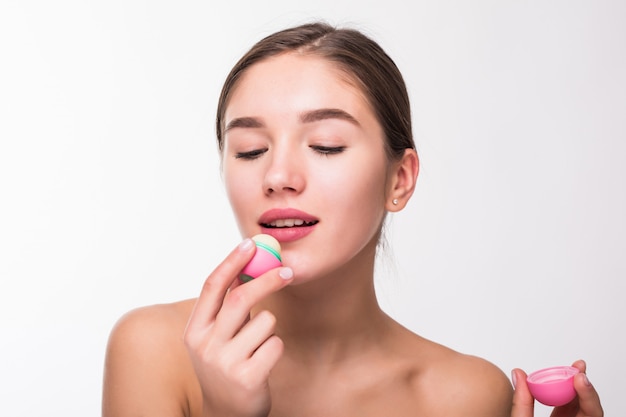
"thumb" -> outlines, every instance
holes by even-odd
[[[522,370],[517,368],[512,370],[512,381],[515,389],[513,399],[511,417],[533,417],[534,413],[534,399],[529,390],[526,382],[527,374]]]
[[[574,386],[577,393],[578,394],[579,408],[583,415],[596,417],[600,417],[604,416],[598,393],[590,382],[586,374],[580,373],[575,376],[574,381]]]

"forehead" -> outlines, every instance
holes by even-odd
[[[337,64],[319,56],[294,52],[290,52],[262,60],[248,68],[237,82],[232,92],[226,108],[225,119],[242,116],[242,113],[269,111],[273,109],[291,109],[306,110],[323,107],[341,108],[348,111],[371,111],[369,103],[358,82]]]

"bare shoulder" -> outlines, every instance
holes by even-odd
[[[497,366],[487,360],[474,356],[463,354],[438,344],[426,341],[426,360],[417,375],[415,388],[422,394],[427,393],[430,415],[492,417],[509,417],[511,411],[513,390],[508,378]]]
[[[121,343],[128,347],[132,346],[146,348],[150,350],[159,349],[160,345],[152,342],[156,341],[155,338],[161,342],[177,337],[182,340],[182,334],[184,327],[193,307],[193,300],[187,300],[169,304],[161,304],[142,307],[132,310],[121,317],[112,330],[109,343],[114,345]]]
[[[182,339],[187,320],[193,306],[193,300],[186,300],[178,303],[155,305],[132,310],[119,319],[112,330],[108,342],[105,362],[103,396],[103,416],[150,415],[187,415],[188,395],[195,381]]]
[[[457,359],[452,362],[457,364],[454,369],[448,367],[448,372],[454,372],[457,376],[456,383],[451,385],[465,401],[467,406],[464,416],[474,415],[479,416],[510,416],[513,392],[511,383],[502,370],[489,361],[478,357],[456,353]]]

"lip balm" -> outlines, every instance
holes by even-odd
[[[569,366],[558,366],[542,369],[534,372],[528,375],[527,380],[528,388],[535,399],[543,404],[550,406],[560,406],[568,403],[575,398],[576,394],[574,387],[574,376],[580,372],[577,368]]]
[[[239,276],[240,281],[245,283],[261,275],[271,269],[282,266],[282,262],[280,254],[281,250],[279,242],[272,236],[265,234],[259,234],[252,237],[252,239],[257,247],[254,257],[249,262],[243,269]]]

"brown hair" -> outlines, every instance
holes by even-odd
[[[407,148],[415,148],[412,134],[410,106],[408,95],[402,75],[393,61],[375,41],[355,29],[338,29],[324,23],[310,23],[280,31],[266,37],[254,45],[236,64],[227,77],[218,101],[216,124],[216,130],[219,149],[223,150],[224,114],[232,91],[238,81],[247,68],[264,59],[283,53],[293,51],[314,54],[327,59],[335,64],[358,82],[373,108],[385,134],[387,156],[391,159],[399,159]]]

